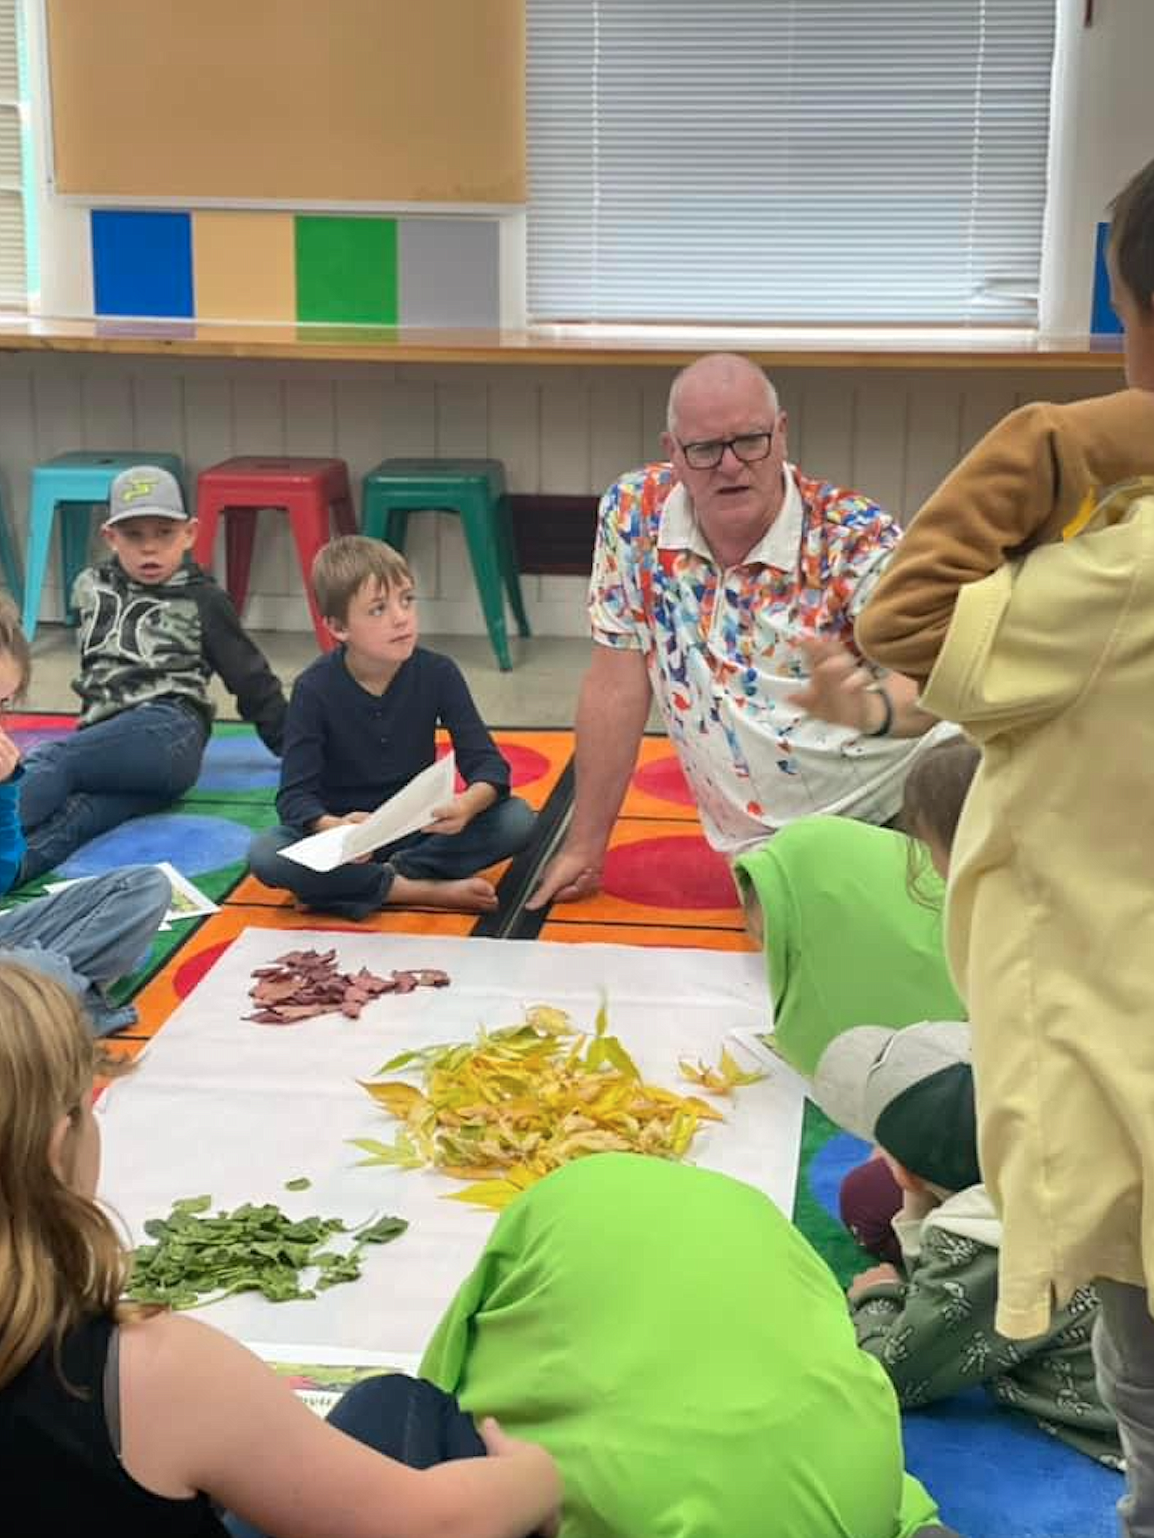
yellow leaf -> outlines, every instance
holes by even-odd
[[[742,1069],[728,1050],[723,1047],[720,1062],[720,1071],[730,1087],[738,1087],[758,1082],[768,1077],[767,1073],[761,1069],[748,1071]]]
[[[555,1007],[544,1005],[535,1005],[526,1010],[526,1024],[534,1030],[553,1036],[558,1036],[569,1033],[572,1029],[572,1019],[565,1011]]]
[[[472,1184],[459,1191],[448,1193],[445,1199],[475,1205],[496,1211],[504,1210],[521,1192],[521,1188],[507,1179],[490,1179]]]
[[[399,1081],[390,1081],[382,1083],[358,1081],[371,1097],[399,1119],[407,1120],[415,1109],[423,1109],[429,1104],[424,1095],[415,1087]]]

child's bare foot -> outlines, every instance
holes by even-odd
[[[454,880],[440,880],[407,878],[398,874],[394,878],[384,905],[423,906],[477,912],[494,910],[498,904],[496,892],[491,882],[478,876]]]

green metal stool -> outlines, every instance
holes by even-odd
[[[362,533],[383,540],[403,552],[410,512],[434,510],[454,512],[460,516],[489,637],[501,671],[511,670],[503,597],[507,594],[521,636],[529,637],[530,629],[521,593],[503,463],[490,459],[386,459],[365,475],[363,482]]]

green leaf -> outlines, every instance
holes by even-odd
[[[417,1153],[409,1139],[401,1134],[393,1145],[387,1145],[371,1138],[357,1138],[348,1140],[352,1145],[360,1148],[369,1154],[369,1158],[357,1161],[357,1167],[381,1165],[410,1169],[421,1168],[425,1161],[422,1156]]]
[[[286,1181],[284,1185],[284,1190],[292,1192],[298,1192],[306,1190],[310,1188],[312,1183],[308,1177],[300,1176]]]
[[[238,1292],[257,1291],[274,1303],[315,1298],[315,1291],[302,1285],[302,1273],[313,1267],[321,1269],[317,1287],[356,1279],[360,1272],[359,1252],[365,1242],[384,1243],[408,1226],[398,1218],[371,1219],[349,1254],[323,1249],[330,1236],[349,1232],[344,1220],[311,1215],[293,1222],[274,1204],[246,1205],[208,1217],[211,1197],[196,1197],[175,1205],[167,1219],[150,1219],[144,1228],[157,1243],[139,1246],[126,1295],[138,1302],[161,1304],[177,1309],[204,1307]]]
[[[384,1244],[404,1233],[409,1225],[407,1220],[393,1216],[384,1216],[369,1225],[354,1231],[359,1243]]]

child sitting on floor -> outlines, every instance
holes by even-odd
[[[449,1397],[404,1377],[362,1382],[334,1411],[335,1428],[318,1419],[266,1365],[219,1331],[180,1315],[120,1303],[129,1265],[114,1226],[96,1201],[101,1141],[91,1102],[98,1055],[74,1000],[50,980],[17,965],[0,969],[0,1487],[29,1534],[97,1533],[126,1538],[228,1538],[214,1501],[270,1533],[316,1538],[409,1538],[434,1532],[447,1538],[521,1538],[556,1534],[561,1487],[552,1460],[543,1449],[506,1437],[492,1420],[482,1425],[482,1444]],[[381,1454],[388,1450],[420,1460],[420,1470]]]
[[[0,915],[0,962],[20,961],[54,977],[73,990],[84,1005],[97,1035],[123,1030],[137,1019],[133,1006],[112,1004],[103,990],[141,963],[147,954],[167,910],[171,896],[168,878],[156,866],[131,866],[71,884],[64,889],[9,908]],[[11,889],[24,852],[24,840],[16,803],[24,776],[18,747],[0,726],[0,897]],[[11,600],[0,597],[0,714],[27,691],[31,667],[30,651]]]
[[[882,1363],[895,1385],[902,1406],[921,1406],[984,1382],[1000,1402],[1030,1414],[1045,1430],[1112,1467],[1121,1468],[1122,1449],[1114,1416],[1103,1405],[1096,1384],[1090,1337],[1099,1309],[1093,1288],[1079,1287],[1039,1338],[1013,1342],[997,1334],[995,1324],[1001,1227],[979,1175],[969,1025],[937,1020],[897,1030],[871,1026],[855,1027],[832,1040],[819,1061],[812,1088],[813,1099],[838,1126],[877,1145],[904,1198],[892,1224],[901,1247],[902,1265],[881,1264],[856,1276],[848,1292],[858,1344]]]
[[[810,1076],[825,1046],[840,1031],[867,1020],[895,1028],[928,1018],[960,1018],[963,1008],[949,976],[943,945],[940,906],[942,884],[929,874],[911,880],[910,842],[898,832],[838,817],[822,816],[799,819],[762,845],[735,858],[734,871],[750,935],[764,949],[773,1009],[773,1046],[797,1071]],[[906,779],[903,824],[926,797],[940,809],[953,800],[955,821],[978,760],[977,750],[956,734],[931,745],[918,757]]]
[[[565,1534],[583,1538],[881,1538],[946,1536],[931,1498],[904,1470],[900,1423],[894,1391],[876,1362],[857,1349],[840,1290],[823,1261],[764,1193],[723,1174],[658,1158],[612,1152],[580,1158],[534,1184],[507,1208],[425,1352],[421,1371],[470,1410],[483,1407],[553,1453],[566,1481]]]
[[[114,558],[79,574],[71,600],[80,614],[80,675],[73,686],[81,699],[79,730],[64,739],[39,745],[28,754],[20,797],[20,814],[28,843],[17,880],[29,881],[59,865],[81,844],[133,817],[165,809],[197,780],[214,713],[206,688],[214,671],[235,696],[239,710],[275,754],[280,749],[285,707],[283,692],[263,655],[243,630],[230,600],[190,557],[197,521],[188,517],[179,485],[166,470],[145,465],[125,470],[112,483],[108,516],[101,530]]]
[[[384,542],[361,536],[344,536],[325,545],[313,562],[312,581],[318,607],[340,647],[316,660],[297,680],[290,701],[277,809],[283,825],[258,835],[250,849],[251,870],[264,884],[290,890],[303,905],[360,919],[387,905],[419,905],[479,911],[497,907],[494,885],[475,873],[522,850],[532,833],[535,815],[523,801],[509,795],[509,769],[480,718],[463,677],[452,659],[419,647],[414,581],[404,558]],[[279,853],[288,843],[339,824],[360,822],[435,761],[435,733],[439,723],[448,729],[465,789],[437,812],[428,828],[328,872],[317,872]]]

